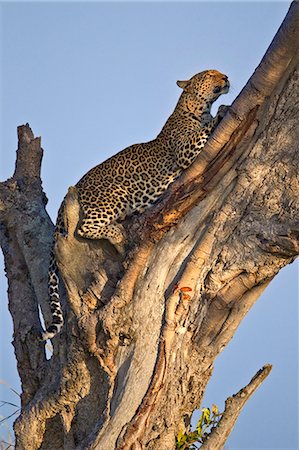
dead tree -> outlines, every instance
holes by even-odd
[[[66,320],[64,330],[54,341],[53,356],[47,361],[44,344],[36,338],[40,323],[38,305],[49,322],[50,314],[47,298],[47,274],[53,227],[45,208],[47,200],[41,186],[40,171],[43,150],[28,125],[18,127],[18,149],[14,175],[0,185],[1,242],[8,281],[9,308],[14,322],[14,345],[22,387],[22,412],[14,424],[17,449],[95,449],[108,450],[151,449],[174,450],[176,434],[188,428],[192,412],[199,407],[217,355],[229,342],[242,319],[280,269],[293,261],[298,253],[298,224],[299,60],[299,4],[295,1],[262,61],[193,165],[168,189],[159,202],[143,214],[128,217],[124,223],[128,236],[124,258],[107,240],[93,242],[78,238],[76,231],[79,215],[76,188],[70,188],[66,202],[67,237],[59,237],[55,250],[65,290],[62,296]],[[221,422],[202,446],[206,449],[222,449],[243,405],[269,372],[270,367],[266,365],[238,395],[229,399]]]

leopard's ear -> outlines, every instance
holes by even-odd
[[[178,80],[177,83],[178,86],[184,90],[185,90],[188,85],[190,81],[191,80],[186,80],[182,81]]]

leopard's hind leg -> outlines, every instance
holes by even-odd
[[[97,240],[98,239],[107,239],[113,244],[119,244],[123,242],[125,238],[125,234],[124,233],[123,228],[120,224],[112,223],[105,225],[98,224],[86,217],[82,221],[80,226],[78,229],[78,235],[84,238]]]
[[[80,204],[82,210],[83,216],[77,229],[78,235],[84,238],[96,240],[101,239],[108,239],[113,245],[122,243],[125,239],[125,235],[123,227],[116,221],[119,219],[123,219],[128,212],[128,204],[125,193],[118,188],[112,193],[102,193],[104,201],[99,199],[97,203],[92,205],[87,203],[86,199],[81,199]],[[109,198],[109,202],[105,200]]]

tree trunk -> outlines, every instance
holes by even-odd
[[[79,211],[76,188],[70,188],[66,200],[65,222],[68,236],[59,238],[54,250],[65,288],[62,295],[66,324],[61,334],[53,340],[53,356],[47,361],[44,344],[37,339],[40,323],[38,305],[49,323],[50,314],[47,296],[47,274],[53,227],[45,209],[46,199],[41,187],[40,170],[42,155],[39,138],[35,138],[28,124],[18,128],[19,142],[14,177],[0,184],[0,236],[9,286],[9,306],[14,322],[14,345],[22,387],[22,411],[15,423],[16,449],[88,449],[109,450],[150,449],[173,450],[178,432],[187,430],[193,410],[199,408],[217,356],[229,342],[242,319],[280,269],[294,260],[299,250],[298,196],[299,88],[299,4],[294,1],[287,16],[259,66],[195,162],[165,193],[159,202],[141,215],[128,217],[124,223],[128,237],[124,257],[106,240],[95,242],[79,238],[76,234]],[[222,448],[245,402],[267,375],[271,367],[265,366],[244,390],[228,401],[223,417],[203,446],[213,450]]]

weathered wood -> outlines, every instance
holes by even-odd
[[[79,238],[76,233],[79,211],[76,188],[70,188],[66,198],[65,218],[67,236],[58,238],[55,251],[66,294],[62,295],[67,325],[54,341],[54,352],[51,360],[46,361],[43,344],[36,339],[39,326],[38,303],[47,319],[49,315],[46,278],[53,226],[45,210],[45,196],[41,190],[40,169],[42,153],[39,139],[34,137],[28,125],[20,127],[16,169],[13,177],[0,185],[0,234],[9,284],[9,304],[14,323],[14,342],[22,384],[22,412],[15,424],[17,449],[153,449],[174,450],[177,432],[187,430],[193,410],[199,407],[212,372],[215,359],[231,338],[243,318],[268,284],[282,267],[294,260],[299,250],[298,190],[299,90],[299,3],[293,3],[289,13],[261,63],[193,165],[168,190],[157,204],[141,215],[128,218],[123,222],[129,236],[123,257],[107,240],[95,242]]]
[[[248,384],[234,395],[226,400],[225,405],[225,409],[218,425],[211,432],[204,441],[201,447],[201,450],[222,450],[227,439],[230,434],[239,415],[246,403],[269,374],[271,372],[272,366],[268,364],[258,371]]]

